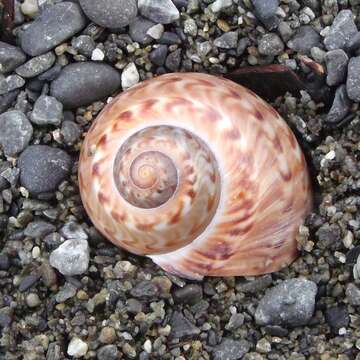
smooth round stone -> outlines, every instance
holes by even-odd
[[[7,73],[12,71],[17,67],[22,64],[26,61],[26,56],[20,48],[16,47],[0,41],[0,73]]]
[[[19,156],[18,166],[20,170],[20,183],[31,193],[35,194],[55,191],[59,184],[67,177],[70,172],[72,164],[72,161],[69,155],[61,149],[57,149],[46,145],[31,145]]]
[[[141,44],[145,45],[151,43],[152,39],[148,32],[155,24],[155,23],[149,20],[139,16],[130,23],[129,30],[129,34],[132,40]]]
[[[120,75],[117,70],[106,64],[93,62],[84,62],[82,63],[76,63],[66,66],[58,77],[51,83],[50,94],[59,100],[63,104],[65,108],[74,108],[91,104],[92,102],[100,100],[109,96],[120,87]]]
[[[26,304],[31,308],[38,307],[36,306],[40,305],[41,301],[39,297],[36,293],[29,293],[26,297]]]
[[[67,351],[68,355],[72,356],[75,358],[79,358],[84,356],[87,352],[88,351],[88,347],[87,343],[78,338],[74,337],[76,338],[72,338],[68,346],[68,347]]]
[[[61,132],[61,136],[62,134],[64,144],[70,146],[76,143],[76,141],[80,138],[81,134],[81,130],[78,124],[72,121],[65,121],[62,123]]]
[[[134,0],[80,0],[80,4],[83,10],[90,20],[99,25],[104,27],[113,28],[118,28],[126,26],[136,17],[137,13],[137,2]]]
[[[38,125],[59,125],[63,118],[63,106],[56,98],[49,96],[45,95],[41,95],[36,101],[32,113],[30,114],[30,118],[32,122]]]
[[[138,0],[139,11],[141,15],[157,23],[164,24],[168,24],[174,21],[179,19],[180,13],[171,0]]]
[[[35,19],[25,31],[21,33],[20,40],[20,45],[24,52],[32,56],[36,56],[47,52],[71,37],[83,29],[86,25],[87,21],[79,5],[75,3],[65,1],[45,8],[43,12]]]
[[[22,112],[17,110],[13,110],[4,113],[0,115],[0,143],[6,156],[13,156],[21,152],[27,147],[29,143],[33,133],[33,129],[31,124],[27,118]]]

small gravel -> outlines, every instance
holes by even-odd
[[[221,343],[214,348],[213,353],[213,360],[237,360],[243,358],[244,355],[249,352],[250,348],[249,342],[245,340],[233,340],[226,337]]]
[[[26,60],[26,56],[20,48],[11,45],[0,41],[0,74],[8,73],[12,71],[20,65],[24,63]]]
[[[30,116],[30,120],[35,124],[40,125],[59,125],[63,118],[63,106],[56,98],[49,96],[45,95],[41,95],[36,101]]]
[[[258,46],[259,53],[262,55],[270,56],[274,56],[279,55],[283,52],[284,48],[284,45],[281,39],[277,34],[271,33],[269,34],[265,34],[260,40]]]

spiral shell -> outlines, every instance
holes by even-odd
[[[222,276],[255,275],[276,271],[292,262],[297,255],[296,236],[298,229],[311,207],[312,198],[306,162],[294,135],[284,121],[274,109],[251,91],[228,80],[209,75],[192,73],[163,75],[141,83],[120,94],[106,106],[94,122],[86,135],[81,152],[79,167],[79,185],[84,207],[96,227],[115,244],[135,254],[146,255],[168,272],[192,279],[200,279],[204,276]]]

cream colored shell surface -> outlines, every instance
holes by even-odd
[[[166,74],[141,83],[120,94],[107,105],[94,122],[86,135],[81,152],[79,167],[79,185],[84,206],[95,226],[113,243],[135,254],[147,255],[166,271],[188,278],[200,279],[204,276],[256,275],[275,271],[291,263],[297,255],[296,233],[311,207],[312,198],[306,162],[294,135],[284,121],[273,108],[251,91],[228,80],[206,74],[188,73]],[[166,178],[162,183],[163,188],[170,184],[166,192],[157,194],[137,186],[144,183],[127,179],[134,167],[144,172],[151,183]],[[140,159],[140,167],[133,166],[135,159]],[[146,161],[152,162],[148,167]]]

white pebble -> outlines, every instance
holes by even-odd
[[[151,340],[147,339],[149,340],[146,340],[143,346],[144,350],[148,353],[150,354],[152,351],[152,345]]]
[[[336,155],[335,151],[333,150],[329,151],[325,156],[325,157],[327,160],[331,160],[335,159]]]
[[[153,38],[157,40],[160,39],[164,32],[164,26],[161,24],[157,24],[149,28],[146,34]]]
[[[76,337],[74,338],[72,338],[68,346],[68,347],[67,351],[68,355],[72,356],[76,358],[79,358],[83,356],[87,353],[88,349],[88,347],[87,343]]]
[[[20,8],[22,13],[30,17],[35,17],[38,13],[39,9],[37,0],[26,0],[21,4]]]
[[[341,336],[346,334],[347,332],[346,328],[343,327],[339,329],[339,335],[341,335]]]
[[[129,64],[128,64],[124,69],[121,76],[121,84],[123,89],[126,89],[138,83],[140,79],[139,74],[137,70],[136,66],[133,62]]]
[[[32,250],[32,257],[35,259],[39,258],[40,254],[40,248],[37,246],[35,246]]]
[[[232,0],[216,0],[216,1],[212,3],[209,7],[210,8],[212,12],[216,13],[221,11],[221,10],[231,6],[232,4]]]
[[[105,55],[101,49],[97,48],[95,49],[94,49],[91,56],[91,60],[96,61],[100,61],[104,60],[105,56]]]

